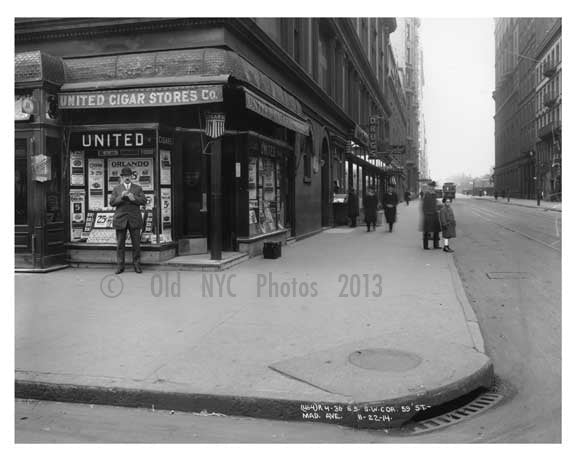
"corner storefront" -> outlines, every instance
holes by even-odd
[[[76,264],[114,262],[115,235],[112,225],[113,208],[109,204],[110,191],[119,181],[119,172],[124,165],[134,170],[133,180],[143,187],[148,202],[142,209],[144,221],[142,259],[144,263],[156,263],[182,254],[206,253],[217,238],[222,249],[259,254],[265,241],[285,241],[293,230],[294,150],[299,139],[309,137],[309,125],[302,119],[302,110],[297,100],[242,58],[231,51],[216,49],[196,49],[72,59],[48,58],[62,67],[62,79],[51,86],[52,95],[57,97],[54,120],[49,120],[55,137],[51,148],[39,147],[43,154],[51,150],[53,176],[49,180],[59,201],[61,261]],[[17,159],[31,158],[30,142],[26,141],[26,149],[19,148],[18,138],[24,139],[17,125],[16,166],[16,188],[25,190],[17,196],[17,236],[25,233],[22,215],[24,199],[31,203],[29,177],[30,166]],[[18,64],[42,53],[23,53],[16,56],[18,78]],[[218,233],[213,232],[215,209],[220,228]],[[40,86],[46,85],[41,71],[36,77]],[[215,171],[212,164],[216,154],[221,161]],[[191,74],[191,68],[203,70]],[[151,72],[150,61],[156,64]],[[25,96],[16,94],[17,101]]]

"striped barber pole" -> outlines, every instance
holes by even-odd
[[[206,113],[206,123],[205,132],[208,137],[213,138],[217,138],[223,135],[225,130],[225,113]]]

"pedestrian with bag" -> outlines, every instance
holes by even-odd
[[[384,195],[383,202],[385,219],[389,226],[389,232],[392,232],[393,228],[393,224],[396,222],[397,214],[397,206],[399,201],[398,196],[395,190],[395,185],[389,185],[388,189]]]
[[[438,213],[444,241],[443,251],[451,253],[455,251],[449,247],[449,239],[456,237],[456,223],[454,214],[452,208],[445,197],[442,201],[443,205]]]

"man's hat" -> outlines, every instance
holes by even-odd
[[[132,175],[132,171],[130,167],[123,167],[121,171],[121,176],[130,176]]]

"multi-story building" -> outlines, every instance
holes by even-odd
[[[391,114],[389,118],[385,123],[385,135],[388,140],[387,148],[389,152],[394,151],[398,151],[403,148],[405,151],[407,133],[408,115],[406,99],[406,95],[399,70],[392,47],[389,47],[388,60],[388,77],[386,83],[386,92],[391,110]],[[405,154],[388,154],[386,158],[388,167],[393,171],[402,171],[402,179],[405,175],[402,161]],[[403,189],[407,186],[400,182],[399,186]]]
[[[561,184],[560,161],[561,153],[561,18],[502,18],[495,21],[496,78],[493,96],[495,103],[495,155],[494,186],[498,192],[521,198],[535,198],[537,194],[546,199],[560,198]]]
[[[143,262],[162,261],[180,254],[210,252],[217,260],[222,249],[257,254],[264,242],[311,236],[332,223],[332,194],[355,186],[361,197],[368,186],[383,188],[390,174],[382,160],[370,154],[367,129],[370,119],[379,120],[375,139],[378,146],[389,144],[384,125],[392,113],[385,95],[389,34],[396,28],[396,19],[368,18],[30,18],[15,20],[15,84],[16,266],[44,268],[65,262],[114,262],[114,237],[109,196],[122,166],[131,166],[148,199],[144,212]]]
[[[562,184],[561,166],[562,162],[561,148],[562,134],[562,54],[561,19],[557,19],[552,25],[544,37],[535,54],[538,61],[535,70],[535,80],[536,116],[535,127],[539,141],[536,147],[536,154],[538,186],[543,198],[550,200],[561,200]]]
[[[422,107],[423,65],[419,29],[421,23],[419,18],[397,18],[397,31],[391,35],[390,40],[401,76],[406,97],[407,111],[407,122],[406,153],[403,158],[403,163],[406,175],[406,188],[415,194],[419,189],[419,180],[422,174],[419,170],[421,162],[420,157],[427,154],[422,149],[423,141],[420,137],[423,132],[421,128],[422,118]]]

